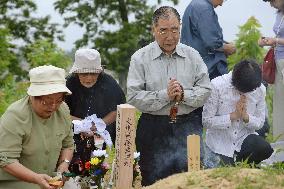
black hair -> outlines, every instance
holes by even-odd
[[[254,90],[259,87],[260,87],[262,80],[262,75],[260,67],[254,60],[244,60],[242,61],[241,61],[234,66],[232,74],[232,85],[239,91],[245,93],[250,92]]]
[[[172,14],[178,19],[179,23],[181,20],[180,16],[178,12],[175,8],[168,6],[163,6],[161,7],[154,11],[154,13],[152,19],[152,24],[156,26],[158,22],[159,19],[161,18],[165,19],[169,18]]]

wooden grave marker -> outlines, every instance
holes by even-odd
[[[188,171],[196,171],[200,170],[200,136],[196,135],[189,135],[187,138],[187,145],[188,163]]]
[[[132,189],[133,173],[134,152],[136,129],[135,125],[136,123],[135,118],[136,108],[128,104],[122,104],[117,106],[116,129],[116,141],[115,158],[113,179],[114,189]]]

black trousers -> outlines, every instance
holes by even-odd
[[[209,75],[210,80],[211,80],[217,77],[222,75],[218,70],[216,67]]]
[[[272,148],[268,142],[264,140],[264,138],[260,136],[254,134],[250,134],[252,135],[247,136],[243,142],[240,152],[235,152],[236,157],[236,161],[239,162],[247,160],[247,163],[252,164],[250,163],[258,164],[262,161],[270,157],[274,150]],[[234,159],[226,156],[220,155],[221,160],[221,164],[230,165],[234,165]]]
[[[263,127],[256,131],[259,135],[259,136],[263,136],[261,137],[266,138],[266,136],[269,132],[270,128],[270,126],[268,122],[268,118],[265,118],[265,121]]]
[[[139,163],[142,177],[142,186],[147,186],[152,184],[157,181],[173,174],[187,171],[187,136],[191,134],[202,136],[202,124],[199,110],[198,110],[188,114],[177,118],[177,123],[173,124],[168,122],[170,121],[168,116],[158,116],[147,114],[142,114],[139,120],[136,136],[136,146],[141,155]],[[201,157],[203,154],[203,144],[201,144]]]

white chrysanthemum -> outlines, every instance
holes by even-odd
[[[140,156],[140,152],[134,152],[134,159],[138,158]]]
[[[107,155],[106,150],[95,150],[92,152],[92,156],[95,157],[99,157],[103,156],[107,157]]]

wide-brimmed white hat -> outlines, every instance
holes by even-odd
[[[54,66],[49,65],[47,66],[41,66],[31,69],[29,73],[30,81],[30,85],[27,92],[29,96],[40,96],[52,94],[62,92],[69,94],[73,94],[72,93],[66,86],[65,74],[65,70]]]
[[[73,65],[70,71],[70,73],[100,73],[104,70],[103,69],[101,65],[101,59],[100,54],[97,50],[93,49],[80,49],[76,51],[75,56],[75,60]]]

